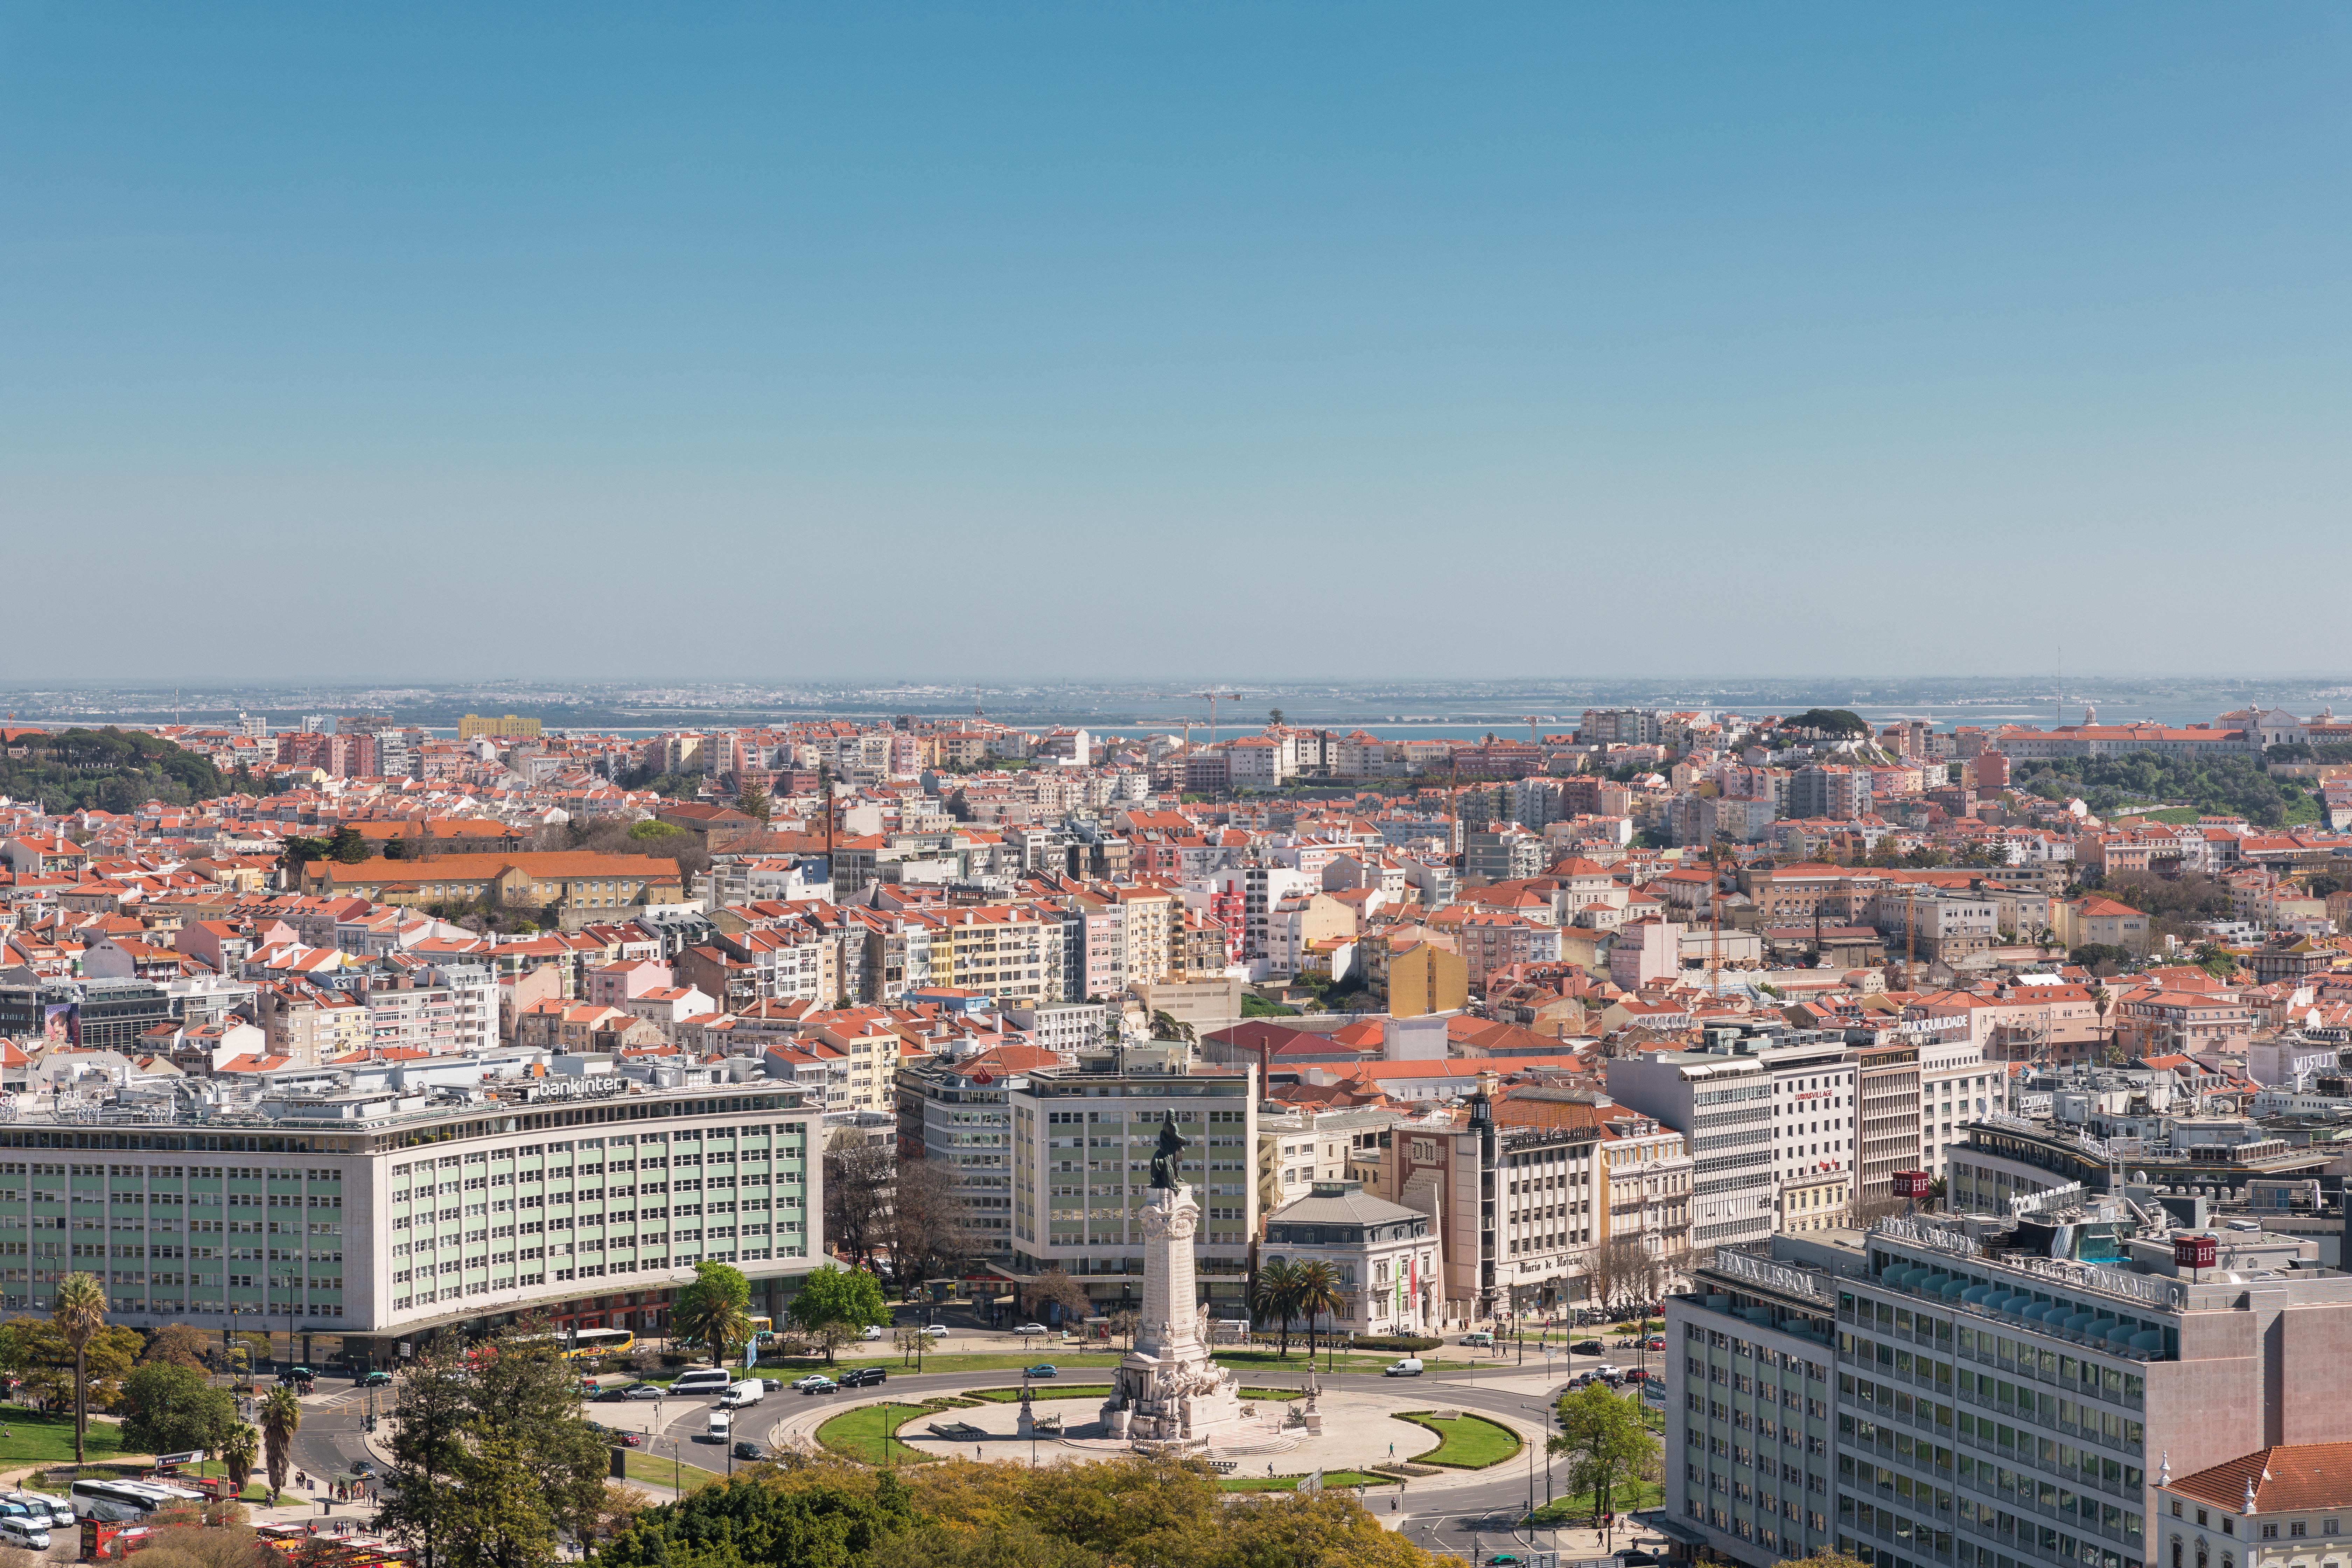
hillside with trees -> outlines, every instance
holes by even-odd
[[[2079,797],[2094,814],[2105,817],[2124,807],[2156,803],[2183,803],[2206,815],[2240,815],[2255,826],[2273,826],[2314,817],[2313,802],[2296,784],[2270,778],[2261,763],[2250,757],[2178,758],[2141,750],[2118,756],[2026,761],[2016,764],[2012,781],[2024,791],[2055,802]]]
[[[159,737],[110,727],[101,730],[76,729],[23,738],[0,753],[0,795],[17,800],[36,800],[51,815],[88,808],[127,814],[152,799],[181,806],[229,793],[231,787],[210,760]]]

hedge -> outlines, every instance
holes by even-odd
[[[1416,1353],[1441,1348],[1444,1342],[1440,1338],[1423,1336],[1359,1336],[1348,1342],[1348,1347],[1354,1350]]]

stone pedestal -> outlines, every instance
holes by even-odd
[[[1143,1301],[1135,1348],[1117,1369],[1114,1396],[1102,1408],[1106,1429],[1142,1446],[1205,1446],[1240,1427],[1242,1407],[1235,1375],[1215,1365],[1202,1335],[1196,1294],[1193,1247],[1200,1212],[1188,1185],[1153,1190],[1142,1212],[1145,1235]]]

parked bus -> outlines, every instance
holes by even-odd
[[[186,1501],[202,1502],[206,1494],[193,1488],[155,1483],[94,1479],[76,1479],[69,1488],[68,1501],[77,1517],[119,1521],[144,1519],[161,1508]]]
[[[635,1341],[633,1332],[620,1329],[581,1329],[573,1336],[573,1347],[565,1353],[575,1358],[591,1359],[606,1355],[626,1353],[635,1348]]]

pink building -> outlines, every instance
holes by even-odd
[[[650,960],[627,960],[599,966],[587,971],[587,1001],[597,1005],[616,1006],[651,991],[671,987],[676,983],[669,965]]]

